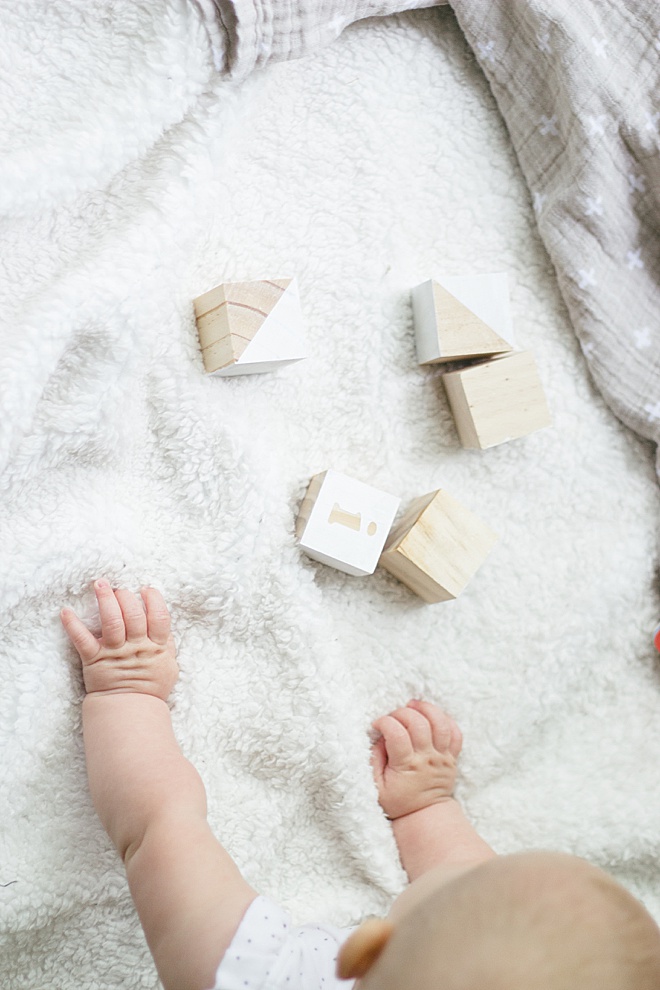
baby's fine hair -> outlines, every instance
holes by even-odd
[[[410,986],[418,990],[541,990],[660,990],[660,929],[645,908],[632,895],[602,871],[580,859],[564,854],[537,852],[495,858],[437,889],[400,921],[379,961],[361,985],[366,990],[378,986],[380,990],[399,990]]]

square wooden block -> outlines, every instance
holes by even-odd
[[[244,282],[231,282],[218,285],[193,301],[205,370],[210,374],[223,377],[267,372],[279,366],[298,361],[306,356],[306,347],[303,335],[303,323],[296,279],[282,278]]]
[[[437,490],[415,500],[390,535],[379,563],[427,603],[433,603],[455,599],[480,567],[498,540],[497,535],[476,515],[443,490]]]
[[[440,363],[482,357],[511,351],[513,338],[507,274],[503,273],[459,276],[441,276],[423,283],[412,290],[413,313],[418,360],[421,364]]]
[[[312,558],[354,576],[373,574],[400,503],[398,498],[334,470],[329,470],[313,477],[301,505],[296,525],[296,534],[300,547]]]
[[[528,351],[518,351],[456,371],[445,373],[443,380],[461,443],[464,447],[484,449],[527,435],[551,424],[551,418],[533,354]]]

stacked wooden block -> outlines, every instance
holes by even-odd
[[[514,350],[506,273],[487,275],[451,276],[425,282],[413,290],[413,308],[418,357],[420,364],[453,366],[442,377],[461,443],[464,447],[485,449],[528,434],[549,425],[550,418],[544,392],[532,352]]]
[[[378,563],[428,603],[457,598],[499,539],[478,517],[441,488],[415,499],[394,526],[400,499],[331,469],[312,478],[300,508],[296,526],[298,544],[310,557],[354,576],[373,574]],[[532,353],[514,350],[506,274],[443,277],[425,282],[412,291],[418,359],[421,365],[446,365],[443,380],[462,445],[484,449],[527,434],[550,424],[547,405]],[[296,279],[282,278],[220,284],[193,301],[205,369],[209,374],[223,377],[266,372],[306,357]]]

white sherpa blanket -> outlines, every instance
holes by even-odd
[[[389,825],[379,810],[369,770],[368,723],[416,694],[438,701],[454,714],[466,734],[459,793],[473,821],[499,852],[543,846],[575,852],[609,869],[660,917],[659,682],[649,635],[660,612],[654,577],[658,497],[651,446],[622,427],[593,389],[536,230],[531,203],[493,99],[449,9],[358,24],[315,58],[271,66],[238,87],[219,78],[197,10],[179,0],[99,4],[35,1],[3,7],[0,49],[3,131],[0,311],[2,604],[0,985],[8,990],[151,990],[158,985],[117,858],[93,812],[86,788],[80,728],[81,681],[57,617],[65,601],[93,620],[89,583],[99,574],[128,587],[157,584],[171,605],[182,673],[172,710],[178,739],[207,784],[212,825],[254,886],[286,903],[299,921],[322,916],[342,925],[385,908],[404,882]],[[480,515],[502,540],[458,601],[426,607],[386,573],[354,579],[301,557],[293,542],[295,510],[312,473],[334,467],[409,500],[441,486]],[[434,273],[509,271],[518,342],[536,354],[555,420],[552,428],[484,452],[461,449],[438,377],[415,363],[408,290]],[[218,381],[203,374],[190,300],[220,280],[291,274],[299,277],[311,357],[269,376]]]

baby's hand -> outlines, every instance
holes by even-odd
[[[462,747],[462,735],[454,720],[436,706],[428,702],[410,701],[406,706],[376,720],[372,727],[381,734],[372,749],[372,764],[379,795],[379,801],[386,815],[392,820],[451,798],[456,778],[456,761]]]
[[[174,642],[170,632],[170,615],[161,594],[153,588],[142,588],[141,601],[129,591],[122,589],[114,591],[106,581],[100,580],[94,584],[101,621],[101,638],[97,639],[69,607],[61,610],[61,619],[68,636],[80,655],[82,662],[85,687],[88,694],[144,693],[166,701],[178,677]]]

